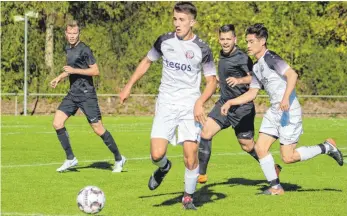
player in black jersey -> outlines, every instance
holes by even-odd
[[[201,133],[201,140],[199,148],[199,172],[198,183],[206,183],[207,179],[207,167],[211,154],[211,149],[212,139],[219,131],[232,126],[235,132],[235,134],[242,149],[258,160],[258,158],[254,150],[254,126],[255,110],[253,102],[249,102],[238,106],[234,106],[228,113],[226,117],[221,114],[221,108],[225,102],[233,98],[235,98],[247,92],[252,78],[250,74],[253,66],[252,60],[236,45],[236,38],[234,25],[228,24],[219,28],[219,42],[222,49],[220,53],[220,57],[218,67],[218,73],[221,96],[208,116]],[[278,172],[280,171],[280,166],[276,164]]]
[[[55,114],[53,122],[53,126],[55,129],[59,140],[66,154],[66,159],[61,167],[57,169],[59,173],[79,164],[72,151],[70,143],[69,136],[65,127],[65,121],[79,109],[85,114],[89,123],[97,135],[100,136],[106,145],[114,155],[116,163],[112,172],[121,172],[126,161],[125,157],[121,155],[115,142],[110,132],[105,129],[101,120],[101,114],[98,103],[96,91],[93,82],[93,76],[98,76],[99,72],[97,64],[92,52],[87,45],[80,41],[79,36],[80,32],[78,21],[72,20],[66,24],[65,34],[68,44],[65,49],[67,60],[67,64],[63,68],[64,72],[50,82],[52,88],[55,88],[60,81],[69,76],[70,85],[70,89],[67,95],[59,106]]]

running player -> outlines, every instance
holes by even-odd
[[[254,146],[254,126],[255,110],[253,100],[244,104],[236,106],[229,110],[227,116],[222,115],[220,111],[223,104],[229,100],[237,97],[248,91],[250,82],[252,78],[250,74],[253,66],[252,60],[236,45],[235,25],[229,24],[219,28],[219,41],[221,48],[218,70],[219,83],[221,95],[219,99],[212,110],[209,114],[206,122],[202,130],[199,151],[199,173],[198,182],[203,184],[207,182],[207,167],[211,154],[212,137],[220,131],[232,126],[241,148],[253,157],[258,161],[258,157],[255,153]],[[281,167],[276,164],[276,170],[279,174]]]
[[[205,119],[203,105],[215,91],[217,85],[216,76],[216,71],[211,50],[206,43],[193,33],[192,28],[196,22],[197,9],[191,2],[179,2],[174,6],[173,13],[173,23],[175,28],[175,32],[171,32],[160,36],[156,41],[147,55],[140,63],[132,76],[120,94],[120,100],[122,104],[125,99],[129,97],[132,86],[146,73],[152,62],[158,60],[161,56],[163,63],[162,76],[156,108],[151,135],[151,157],[152,161],[158,168],[150,177],[148,185],[149,189],[153,190],[157,188],[171,168],[171,161],[166,156],[167,146],[169,142],[173,144],[183,144],[183,148],[185,168],[185,191],[182,201],[184,209],[196,209],[193,203],[193,194],[196,188],[198,174],[199,170],[198,163],[198,145],[201,128],[200,124],[204,123]],[[206,87],[202,94],[200,93],[201,75],[202,69],[206,80]],[[176,141],[176,128],[178,137]]]
[[[67,60],[67,65],[63,67],[64,72],[50,82],[52,88],[55,88],[60,81],[69,76],[70,84],[70,89],[67,95],[59,106],[55,114],[53,122],[53,126],[55,129],[59,140],[66,154],[66,159],[61,167],[57,169],[58,172],[62,172],[78,164],[77,158],[75,157],[71,148],[69,136],[65,126],[65,122],[70,116],[75,114],[79,108],[86,116],[89,123],[97,135],[100,136],[105,144],[114,155],[115,161],[113,172],[121,172],[126,161],[125,157],[121,155],[115,142],[110,132],[105,129],[101,120],[101,113],[98,104],[97,96],[92,77],[99,75],[99,70],[92,52],[88,46],[79,40],[80,29],[77,21],[73,20],[67,22],[65,33],[68,44],[65,49]]]
[[[300,105],[295,92],[295,87],[298,75],[282,58],[272,51],[267,49],[268,30],[263,24],[255,24],[246,29],[246,37],[249,54],[254,55],[257,61],[253,68],[253,75],[249,90],[245,93],[237,98],[229,100],[222,106],[221,111],[222,115],[227,115],[229,109],[235,106],[246,103],[255,99],[259,90],[263,87],[269,96],[271,106],[264,116],[259,132],[259,137],[256,143],[255,149],[258,156],[260,165],[266,178],[270,184],[270,187],[262,193],[269,195],[279,195],[284,193],[274,167],[274,160],[269,150],[272,144],[279,138],[280,144],[280,149],[282,160],[286,163],[293,163],[310,159],[320,154],[326,154],[332,157],[341,167],[343,164],[343,157],[341,153],[337,148],[334,139],[328,139],[322,143],[314,146],[303,146],[296,148],[299,138],[303,131],[302,126],[302,113]]]

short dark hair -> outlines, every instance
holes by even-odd
[[[223,32],[224,33],[229,32],[231,31],[234,37],[235,36],[236,36],[235,32],[235,28],[233,24],[228,24],[221,26],[219,29],[219,34]]]
[[[66,31],[68,27],[73,27],[71,28],[75,27],[78,27],[79,31],[80,29],[79,24],[77,20],[68,20],[65,27],[65,29]]]
[[[257,38],[265,38],[266,41],[268,37],[268,31],[266,27],[265,28],[264,24],[260,23],[257,23],[247,28],[246,33],[246,37],[249,34],[255,34]]]
[[[195,20],[197,16],[197,10],[195,6],[190,2],[179,2],[177,3],[176,3],[174,7],[174,11],[180,12],[187,13],[192,15]]]

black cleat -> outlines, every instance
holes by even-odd
[[[327,139],[324,143],[324,144],[328,144],[330,147],[328,151],[327,149],[327,155],[328,155],[334,159],[340,166],[343,166],[344,162],[343,160],[343,156],[339,149],[337,149],[335,141],[332,139],[331,138]]]
[[[197,210],[197,209],[193,203],[193,199],[189,196],[184,196],[182,199],[182,201],[183,209],[188,210]]]
[[[168,168],[166,170],[162,170],[162,168],[158,168],[151,176],[148,183],[148,186],[150,190],[155,190],[160,185],[164,178],[171,168],[171,163],[168,159]]]

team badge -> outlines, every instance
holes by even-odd
[[[260,72],[263,72],[264,70],[264,66],[262,65],[260,65]]]
[[[191,59],[194,57],[194,52],[190,50],[188,50],[185,54],[186,58]]]

